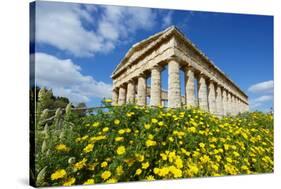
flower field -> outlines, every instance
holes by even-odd
[[[129,105],[115,107],[109,107],[105,111],[99,110],[92,114],[79,118],[75,117],[75,112],[69,110],[65,113],[63,122],[58,127],[58,121],[53,121],[50,125],[36,126],[35,167],[35,178],[37,186],[65,186],[82,184],[111,183],[144,180],[154,180],[198,177],[264,173],[273,173],[273,115],[259,112],[245,113],[234,117],[228,116],[221,119],[198,109],[172,109],[141,107]]]

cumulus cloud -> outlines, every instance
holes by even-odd
[[[270,81],[265,81],[251,85],[248,89],[249,92],[258,97],[256,97],[250,100],[250,105],[251,109],[263,108],[266,106],[272,106],[273,98],[273,90],[274,84],[273,80],[268,80]]]
[[[111,93],[112,85],[108,84],[101,81],[96,81],[93,77],[81,74],[81,67],[73,63],[71,59],[60,59],[54,56],[44,53],[36,53],[32,56],[35,56],[36,67],[35,76],[37,85],[44,86],[48,88],[52,88],[54,95],[59,96],[64,96],[68,97],[71,101],[75,103],[82,102],[88,102],[91,97],[103,98],[104,97],[110,97]]]
[[[164,28],[170,26],[172,24],[172,20],[173,16],[172,18],[173,14],[173,11],[169,11],[163,18],[162,24],[162,28],[163,26]]]
[[[101,7],[98,11],[96,5],[84,5],[69,3],[45,2],[37,2],[36,21],[36,42],[48,44],[57,48],[71,53],[76,56],[82,57],[86,56],[90,56],[100,52],[108,52],[115,48],[115,44],[139,30],[145,30],[149,29],[155,25],[155,15],[151,9],[143,8],[135,8],[112,6],[99,6]],[[86,29],[83,24],[84,22],[88,23],[92,27]]]
[[[264,96],[260,96],[251,100],[250,101],[250,105],[251,109],[255,109],[261,107],[263,107],[266,103],[270,103],[271,102],[272,104],[273,99],[273,95],[262,95]]]
[[[273,80],[268,80],[270,81],[266,81],[258,83],[257,83],[253,85],[248,88],[248,91],[254,93],[273,93],[273,90],[274,84]]]
[[[156,16],[151,9],[143,8],[131,7],[109,6],[103,6],[103,13],[101,18],[98,24],[98,34],[109,40],[115,41],[118,39],[126,38],[130,34],[134,33],[138,30],[142,29],[147,30],[152,28],[156,24],[155,20]]]
[[[258,103],[264,102],[271,101],[273,97],[271,96],[273,95],[263,95],[265,96],[261,96],[252,100],[255,102],[259,102]]]

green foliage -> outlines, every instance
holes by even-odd
[[[67,115],[60,114],[61,124],[58,128],[57,120],[36,130],[36,177],[38,186],[53,186],[79,184],[89,184],[105,182],[109,183],[129,181],[180,178],[207,176],[216,176],[273,172],[273,118],[271,114],[256,112],[240,114],[234,117],[227,117],[219,118],[198,109],[171,109],[140,107],[129,105],[111,107],[109,102],[105,102],[106,110],[98,109],[90,115],[77,113],[68,106]]]

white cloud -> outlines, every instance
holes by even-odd
[[[111,97],[111,92],[112,86],[109,84],[100,81],[96,81],[93,77],[81,74],[81,68],[77,65],[73,63],[71,59],[60,59],[54,56],[48,54],[42,53],[35,53],[36,70],[35,74],[37,85],[44,86],[48,88],[52,88],[54,95],[59,96],[64,96],[68,97],[71,101],[75,103],[82,102],[88,102],[91,97],[103,98],[104,97]]]
[[[258,97],[253,99],[253,100],[250,101],[250,108],[252,109],[256,109],[256,108],[264,106],[266,103],[271,102],[272,102],[273,98],[273,96],[271,95],[265,95]]]
[[[253,110],[263,105],[261,104],[263,103],[256,102],[252,102],[254,103],[250,103],[250,108]]]
[[[261,96],[259,97],[254,99],[253,101],[256,102],[260,102],[258,103],[264,102],[271,101],[273,97],[271,96],[273,95],[263,95],[265,96]]]
[[[99,21],[98,20],[97,34],[105,39],[109,40],[111,43],[115,44],[119,40],[128,38],[132,34],[133,34],[139,30],[147,30],[152,28],[156,24],[155,20],[156,16],[151,9],[143,8],[130,7],[110,6],[102,6],[103,13]]]
[[[169,27],[172,23],[172,21],[173,11],[169,11],[163,18],[163,22],[162,27]]]
[[[68,3],[44,2],[37,2],[36,21],[36,38],[37,42],[48,44],[57,48],[71,53],[76,56],[90,56],[96,53],[107,52],[115,48],[116,43],[133,34],[138,30],[149,29],[155,25],[155,16],[151,9],[143,8],[134,8],[111,6],[104,6],[101,10],[97,11],[96,5],[90,5],[82,6],[78,4]],[[93,28],[89,30],[83,26],[83,21],[90,23]],[[100,18],[94,16],[94,12],[99,12]]]
[[[266,81],[258,83],[253,85],[248,88],[248,91],[254,93],[273,93],[273,90],[274,84],[273,80],[268,80],[270,81]]]

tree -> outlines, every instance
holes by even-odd
[[[83,102],[81,102],[75,107],[82,110],[78,110],[76,111],[79,116],[80,117],[81,117],[85,116],[87,112],[86,109],[87,107],[85,103]]]

